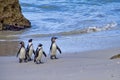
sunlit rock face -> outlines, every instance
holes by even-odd
[[[19,30],[27,28],[31,26],[31,25],[30,21],[25,18],[22,14],[21,9],[19,2],[19,0],[0,0],[0,30]]]

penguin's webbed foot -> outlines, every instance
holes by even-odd
[[[22,63],[22,59],[19,59],[19,63]]]
[[[29,57],[28,61],[32,61],[31,57],[30,59]]]
[[[54,59],[54,56],[50,56],[50,59]]]
[[[56,56],[55,59],[58,59]]]
[[[52,56],[49,58],[54,59],[59,59],[55,56]]]
[[[26,62],[28,61],[24,60],[25,63],[28,63]]]

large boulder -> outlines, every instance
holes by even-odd
[[[10,30],[8,29],[12,30],[13,29],[14,30],[27,28],[32,26],[31,25],[30,21],[25,18],[22,14],[21,9],[19,2],[19,0],[0,0],[0,30]],[[12,28],[10,28],[11,26],[12,24]],[[16,27],[15,29],[13,28]]]

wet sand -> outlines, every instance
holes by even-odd
[[[19,48],[19,41],[0,41],[0,56],[12,56],[16,54]]]

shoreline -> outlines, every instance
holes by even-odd
[[[96,34],[92,33],[90,34],[83,35],[73,36],[64,37],[64,36],[59,37],[58,41],[57,39],[57,45],[61,48],[62,52],[67,53],[76,53],[88,51],[103,50],[105,49],[120,48],[120,45],[118,44],[120,41],[120,36],[111,36],[113,37],[109,36],[111,37],[108,36],[104,37],[94,36],[99,34],[100,33]],[[19,46],[19,43],[20,41],[24,41],[25,43],[25,47],[27,46],[28,42],[28,40],[31,38],[26,38],[28,39],[24,39],[10,40],[0,41],[0,56],[7,56],[11,55],[10,56],[14,55],[18,52],[20,44]],[[32,38],[33,40],[34,51],[36,49],[39,43],[42,43],[43,44],[43,48],[46,53],[49,54],[49,50],[51,43],[50,39],[52,38],[50,37],[43,37],[45,38],[41,37],[43,38]]]
[[[19,43],[21,41],[16,40],[18,41],[0,41],[0,49],[1,53],[0,51],[0,56],[15,56],[18,51],[20,46]],[[76,49],[72,52],[71,50],[70,52],[68,48],[70,48],[70,47],[66,48],[64,48],[68,50],[68,51],[64,51],[62,52],[66,54],[70,54],[77,53],[75,54],[87,52],[98,51],[102,51],[112,49],[120,49],[120,48],[118,45],[117,47],[103,48],[92,49],[84,50],[80,50],[82,49],[75,51]],[[46,47],[47,46],[50,46],[48,45],[49,44],[45,45],[44,50],[47,54],[48,55],[49,55],[48,50],[49,52],[49,47],[47,47],[47,50]],[[34,51],[35,49],[36,48],[38,43],[37,42],[39,41],[34,41],[35,45],[34,46]],[[25,46],[27,46],[27,41],[25,41]],[[75,47],[73,45],[72,49],[73,47],[75,48],[77,47]],[[43,42],[43,43],[47,43],[45,42],[47,41]],[[60,41],[59,45],[61,43]],[[71,41],[70,40],[70,42],[71,42]],[[50,43],[50,42],[49,41],[49,43]],[[60,46],[61,48],[61,45]],[[63,49],[63,48],[62,47],[62,49]],[[78,49],[79,48],[77,48],[77,49]],[[58,54],[59,54],[59,53],[58,52]]]
[[[62,52],[68,53],[72,53],[88,51],[95,50],[100,50],[114,48],[120,47],[120,45],[117,43],[120,43],[120,34],[119,36],[120,31],[118,30],[116,30],[112,29],[114,30],[109,30],[105,31],[95,32],[86,34],[78,35],[73,35],[65,36],[59,35],[55,36],[58,37],[57,41],[57,45],[61,48]],[[16,42],[19,41],[17,42],[22,41],[26,42],[25,43],[25,46],[27,46],[28,42],[29,39],[33,39],[33,43],[34,49],[36,49],[39,43],[43,44],[43,48],[46,53],[49,54],[49,50],[51,43],[51,37],[55,35],[52,35],[47,37],[43,36],[45,37],[36,37],[32,36],[26,37],[24,35],[25,33],[21,31],[19,32],[14,32],[8,31],[6,32],[0,32],[1,35],[0,36],[1,37],[0,42],[1,46],[0,44],[0,51],[1,51],[0,55],[2,54],[3,56],[6,55],[12,54],[13,55],[17,52],[19,47],[19,43]],[[7,47],[9,48],[6,48]]]
[[[5,57],[0,56],[0,77],[1,80],[7,80],[11,79],[13,80],[30,79],[28,80],[38,79],[38,78],[42,80],[79,80],[81,79],[82,80],[119,80],[120,76],[120,69],[119,71],[120,63],[120,59],[117,59],[111,60],[110,57],[119,53],[120,53],[120,48],[114,48],[110,49],[100,50],[88,51],[82,52],[69,54],[65,53],[64,55],[64,53],[60,55],[59,54],[57,55],[59,59],[55,60],[50,60],[49,57],[45,58],[45,57],[42,58],[42,62],[43,60],[44,64],[35,64],[33,61],[25,63],[18,63],[18,58],[17,58],[14,56],[3,56]]]

